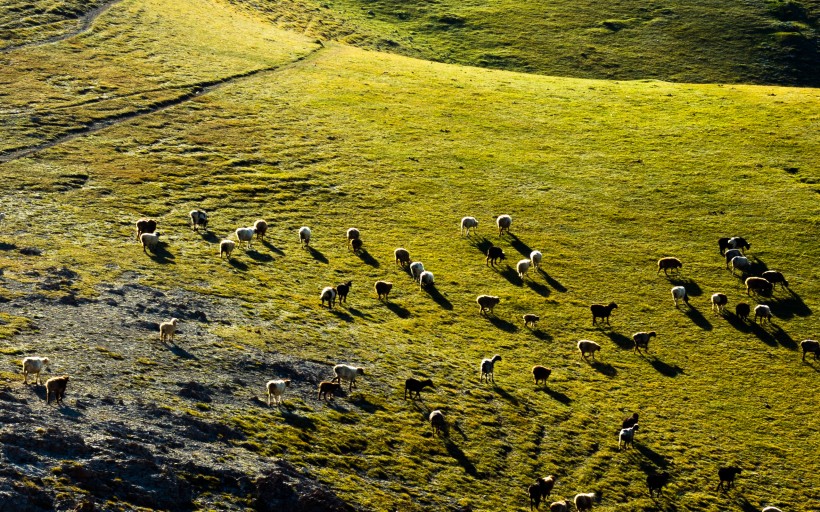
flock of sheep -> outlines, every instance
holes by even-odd
[[[356,377],[364,375],[364,368],[340,364],[333,367],[334,378],[319,383],[318,399],[330,400],[345,381],[350,392],[356,385]],[[751,245],[741,237],[719,239],[719,247],[728,268],[746,273],[753,267],[744,252]],[[269,226],[261,218],[251,227],[238,228],[235,232],[237,241],[222,239],[219,245],[219,256],[230,258],[238,241],[250,249],[253,238],[263,239]],[[434,276],[420,261],[411,261],[409,251],[398,247],[394,252],[396,264],[406,269],[422,289],[434,285]],[[747,294],[770,295],[777,283],[787,288],[789,284],[780,272],[766,271],[760,276],[750,276],[745,279]],[[145,251],[156,249],[160,236],[155,219],[141,219],[136,222],[137,238]],[[345,301],[352,285],[352,280],[333,287],[325,287],[320,294],[321,305],[330,308]],[[553,475],[538,480],[528,488],[531,508],[538,508],[542,500],[548,498],[555,483]],[[635,432],[639,429],[637,412],[623,421],[619,436],[619,450],[628,448],[634,441]],[[284,392],[291,384],[291,379],[274,379],[266,383],[268,405],[281,405]],[[40,383],[40,372],[51,363],[46,357],[27,357],[22,361],[25,384],[29,374],[36,374],[36,383]],[[53,394],[58,405],[62,400],[70,376],[64,375],[46,381],[47,404]],[[405,382],[404,398],[417,399],[425,387],[435,388],[431,379],[408,378]],[[599,321],[608,323],[616,304],[612,302],[608,304],[592,304],[590,308],[593,326]],[[543,257],[541,252],[533,250],[529,257],[516,263],[517,274],[523,279],[530,268],[539,268]],[[480,362],[479,382],[494,382],[494,367],[502,358],[499,354]],[[660,492],[671,476],[667,472],[648,474],[647,484],[651,496]],[[593,503],[601,500],[600,493],[580,493],[573,498],[577,511],[591,510]],[[480,315],[494,314],[493,309],[501,302],[497,296],[481,295],[476,298]],[[173,343],[178,320],[173,318],[159,325],[160,339],[163,343]],[[433,410],[428,419],[435,435],[447,430],[447,421],[442,410]],[[740,467],[720,468],[718,489],[730,488]],[[658,261],[658,273],[679,272],[683,265],[678,258],[666,257]],[[577,346],[582,358],[594,357],[602,347],[592,340],[579,340]],[[192,230],[207,229],[208,217],[204,211],[194,210],[189,213]],[[657,332],[636,332],[633,337],[635,351],[648,350],[649,341]],[[493,266],[506,258],[502,248],[491,245],[487,250],[485,264]],[[351,228],[347,230],[348,245],[356,254],[363,248],[359,229]],[[553,370],[537,364],[531,370],[536,384],[545,383]],[[729,299],[722,292],[711,295],[712,310],[721,315]],[[393,284],[387,281],[377,281],[374,286],[378,299],[387,301]],[[814,340],[806,340],[801,343],[804,361],[806,353],[813,353],[816,360],[820,355],[820,343]],[[671,290],[675,308],[680,300],[688,305],[689,298],[685,286],[675,286]],[[509,232],[513,220],[508,214],[496,217],[499,236]],[[464,217],[461,221],[461,234],[469,236],[471,229],[474,234],[479,222],[473,217]],[[770,307],[761,304],[754,308],[754,322],[771,319]],[[742,301],[736,305],[735,312],[740,319],[747,320],[752,308]],[[312,233],[309,227],[301,227],[298,231],[300,243],[309,247]],[[556,501],[549,505],[550,512],[565,512],[569,510],[568,501]],[[533,327],[540,318],[534,314],[524,314],[524,325]],[[762,512],[780,512],[775,507],[766,507]]]

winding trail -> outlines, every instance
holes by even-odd
[[[70,129],[62,135],[45,142],[11,151],[0,156],[0,164],[16,160],[73,140],[122,123],[137,118],[153,114],[181,104],[213,91],[221,87],[249,77],[285,70],[300,64],[317,56],[325,47],[321,45],[308,53],[292,61],[279,65],[258,69],[213,80],[201,82],[195,84],[178,86],[175,88],[190,89],[178,97],[154,103],[138,108],[134,111],[105,118],[87,125]]]
[[[0,53],[6,53],[25,48],[34,47],[59,42],[79,35],[89,30],[94,22],[97,18],[122,0],[111,0],[90,11],[80,18],[81,22],[79,26],[75,29],[60,35],[55,36],[39,41],[34,41],[17,45],[0,48]]]

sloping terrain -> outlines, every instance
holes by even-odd
[[[816,89],[555,78],[434,63],[328,43],[280,31],[221,2],[125,0],[98,18],[90,31],[74,39],[3,54],[15,74],[3,86],[3,147],[0,180],[5,218],[0,225],[1,438],[4,470],[0,497],[10,499],[28,488],[31,510],[68,509],[89,497],[105,510],[288,507],[293,510],[527,510],[526,487],[537,475],[556,474],[555,500],[594,490],[604,493],[597,510],[751,511],[772,503],[790,511],[819,508],[815,389],[820,367],[811,357],[801,363],[799,341],[817,336],[818,124],[820,97]],[[792,286],[759,301],[772,306],[773,324],[754,325],[710,312],[708,298],[716,290],[756,305],[717,252],[718,236],[746,235],[755,270],[782,269]],[[71,374],[65,406],[45,405],[43,387],[22,384],[19,361],[30,354],[52,358],[50,375]],[[331,404],[316,399],[316,387],[339,361],[365,367],[357,389],[341,391]],[[268,219],[269,236],[219,259],[217,242],[259,218]],[[436,287],[424,292],[394,263],[392,251],[401,245],[436,275]],[[134,238],[133,222],[144,215],[158,218],[164,245],[146,254]],[[319,290],[350,279],[355,283],[348,303],[330,311],[319,306]],[[642,416],[634,450],[617,451],[620,419],[635,410]],[[436,385],[419,403],[402,400],[403,382],[408,376],[431,377]],[[281,409],[264,404],[264,382],[276,376],[293,379]],[[116,107],[108,112],[105,92],[92,88],[87,106],[74,95],[102,78],[118,89]],[[512,268],[534,248],[544,252],[544,268],[521,279]],[[662,498],[648,497],[645,474],[666,469],[673,477]],[[715,493],[718,466],[743,466],[735,490]],[[609,327],[591,326],[590,302],[617,302]],[[685,262],[680,277],[656,276],[656,259],[672,254]],[[175,345],[160,344],[156,325],[172,316],[181,319]],[[495,316],[480,318],[474,297],[485,292],[502,297]],[[495,384],[478,384],[478,362],[499,353]],[[210,212],[209,230],[198,234],[188,227],[187,212],[195,207]],[[433,436],[426,415],[441,408],[451,424],[447,436]],[[655,329],[649,356],[633,353],[631,334]],[[595,362],[584,361],[574,346],[582,338],[602,344]],[[343,235],[353,225],[362,231],[365,253],[353,255]],[[508,254],[496,270],[485,265],[483,252],[493,242]],[[394,282],[390,303],[378,302],[371,287],[378,278]],[[533,385],[530,368],[537,363],[554,368],[547,387]],[[478,235],[459,237],[457,224],[464,214],[479,218]],[[686,285],[693,307],[673,307],[669,288]],[[513,235],[497,236],[492,216],[513,215]],[[295,231],[304,224],[314,229],[311,249],[301,248]],[[541,314],[538,329],[524,328],[521,314]],[[59,75],[72,89],[40,79]],[[167,103],[142,96],[154,89]]]

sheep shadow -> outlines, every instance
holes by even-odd
[[[176,263],[173,260],[175,259],[174,255],[168,251],[165,243],[159,242],[149,254],[150,258],[157,263],[162,264]]]
[[[341,320],[343,320],[347,322],[353,322],[354,320],[353,316],[346,312],[338,309],[334,309],[332,308],[328,311],[337,317]]]
[[[365,313],[358,309],[353,307],[348,307],[346,303],[345,304],[346,308],[347,306],[347,311],[354,316],[364,319],[368,319],[372,318],[372,316],[366,313]]]
[[[349,400],[350,403],[355,406],[370,414],[380,411],[385,411],[386,409],[382,406],[369,401],[362,396],[361,396],[354,400]]]
[[[306,249],[312,258],[317,261],[324,264],[328,264],[329,260],[325,257],[323,253],[317,250],[312,247],[308,246]]]
[[[659,468],[663,470],[667,469],[669,465],[669,462],[666,457],[658,453],[649,447],[641,443],[635,443],[634,447],[644,459],[650,461],[653,466],[649,467],[643,463],[643,461],[640,462],[641,467],[645,472],[650,471],[654,471],[654,468]]]
[[[748,271],[745,275],[750,276],[760,276],[764,272],[769,270],[767,264],[762,260],[755,256],[747,256],[750,262],[750,267]]]
[[[63,404],[58,406],[58,412],[63,416],[67,418],[73,419],[77,419],[83,417],[84,415],[82,412],[75,408],[70,407]]]
[[[605,363],[598,361],[594,360],[589,363],[591,367],[600,373],[608,377],[614,377],[617,373],[617,369],[609,363]]]
[[[316,425],[314,421],[308,417],[301,415],[283,409],[279,411],[285,423],[301,430],[316,430]]]
[[[474,247],[478,250],[484,255],[486,256],[488,249],[493,246],[493,243],[485,237],[481,237],[480,239],[470,239],[470,245]]]
[[[356,255],[366,264],[371,266],[374,268],[379,268],[380,264],[366,249],[362,248]]]
[[[523,281],[529,288],[538,294],[543,297],[547,297],[551,294],[551,290],[547,286],[537,282],[529,279]]]
[[[757,512],[761,509],[749,502],[745,496],[738,496],[735,501],[738,506],[742,512]]]
[[[410,317],[411,315],[410,311],[403,307],[397,304],[390,302],[385,301],[383,305],[401,319],[405,319]]]
[[[198,360],[196,356],[183,348],[175,344],[169,345],[168,346],[169,351],[179,358],[185,359]]]
[[[750,324],[736,315],[732,313],[728,313],[723,316],[732,327],[741,332],[745,333],[749,333],[751,330]]]
[[[694,279],[677,276],[669,276],[668,281],[674,286],[683,286],[686,290],[688,296],[696,297],[700,296],[704,293],[700,287]]]
[[[0,251],[9,251],[17,249],[16,245],[12,243],[0,242]]]
[[[243,272],[248,270],[248,265],[243,262],[240,261],[233,258],[230,258],[226,261],[232,266],[236,269]]]
[[[751,323],[751,330],[753,334],[770,347],[775,347],[779,344],[785,348],[792,350],[796,350],[798,348],[798,344],[793,340],[789,334],[784,331],[778,326],[774,324],[770,325],[771,330],[764,328],[761,324],[755,323]]]
[[[269,254],[261,253],[254,249],[246,250],[246,254],[252,259],[257,262],[264,263],[274,261],[274,258]]]
[[[281,256],[285,256],[285,252],[280,249],[271,243],[264,239],[258,241],[269,250]]]
[[[466,473],[474,477],[478,475],[477,470],[473,463],[468,458],[464,452],[450,439],[446,438],[444,442],[447,453],[457,461],[462,467]]]
[[[540,267],[537,270],[544,278],[549,286],[550,286],[560,293],[564,293],[569,290],[558,281],[552,277],[545,271]]]
[[[518,238],[515,234],[509,233],[509,242],[512,247],[522,255],[527,258],[529,258],[533,250],[532,248]]]
[[[680,374],[684,373],[683,369],[676,365],[673,366],[665,362],[654,356],[651,356],[651,358],[646,358],[650,365],[657,371],[664,376],[673,378]]]
[[[795,316],[802,317],[806,317],[811,315],[812,311],[803,301],[799,296],[789,290],[792,296],[781,299],[777,299],[769,304],[772,314],[779,319],[789,320]]]
[[[429,296],[441,307],[446,310],[452,310],[453,306],[451,302],[441,294],[439,290],[434,285],[430,285],[426,290]]]
[[[493,388],[496,393],[502,398],[506,400],[512,404],[512,405],[517,406],[519,403],[518,399],[516,398],[504,389],[493,382]]]
[[[689,305],[689,309],[685,311],[685,315],[696,325],[702,329],[710,332],[713,328],[712,324],[709,321],[700,311],[693,307],[694,306]]]
[[[506,332],[511,333],[518,331],[518,327],[514,324],[508,321],[493,315],[494,316],[487,316],[487,319],[496,327]]]
[[[548,333],[539,329],[534,329],[530,332],[538,339],[544,341],[552,341],[553,337]]]
[[[612,341],[621,349],[634,349],[634,342],[632,338],[619,333],[612,331],[605,333],[609,338]]]
[[[547,386],[535,388],[535,392],[542,392],[550,397],[555,400],[564,405],[568,405],[573,401],[570,397],[563,393],[552,389]]]
[[[504,265],[506,266],[501,270],[495,269],[498,273],[513,285],[521,287],[524,283],[517,271],[508,265]]]
[[[199,232],[200,237],[205,241],[212,244],[218,244],[221,240],[217,235],[212,232],[208,231]]]

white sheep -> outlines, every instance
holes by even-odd
[[[341,364],[334,366],[333,370],[336,376],[330,382],[337,382],[340,384],[344,380],[349,382],[349,391],[352,391],[352,387],[357,387],[355,383],[356,377],[360,375],[364,376],[364,372],[363,368]]]
[[[582,512],[592,510],[593,503],[597,501],[597,493],[580,493],[575,496],[574,501],[576,508],[578,512]]]
[[[569,512],[569,504],[564,500],[556,502],[552,502],[549,506],[550,512]]]
[[[432,272],[428,271],[423,271],[419,276],[419,280],[420,288],[425,288],[434,283],[434,276]]]
[[[36,378],[35,383],[42,384],[40,372],[50,365],[50,360],[46,357],[35,357],[33,356],[24,358],[22,362],[24,379],[24,383],[27,384],[28,374],[36,374]]]
[[[726,251],[724,255],[726,264],[726,268],[728,269],[732,259],[735,257],[739,256],[743,256],[742,250],[738,249],[730,249]]]
[[[678,307],[678,300],[683,300],[688,306],[689,300],[685,287],[681,286],[676,286],[671,289],[671,293],[673,298],[675,307]]]
[[[154,253],[155,249],[159,242],[160,232],[155,232],[153,233],[142,233],[140,236],[140,241],[142,245],[144,252],[148,253],[146,249],[150,249]]]
[[[480,382],[483,382],[486,377],[487,382],[492,381],[494,384],[494,364],[502,359],[500,355],[495,355],[490,359],[483,359],[480,365]]]
[[[279,407],[281,404],[281,398],[285,388],[290,386],[291,380],[289,379],[278,379],[274,380],[271,380],[266,383],[267,395],[268,398],[267,403],[270,408],[271,404],[271,397],[274,401]]]
[[[207,230],[208,218],[206,212],[199,210],[192,210],[189,215],[191,222],[192,229],[197,232],[200,227]]]
[[[759,305],[754,308],[755,317],[754,320],[756,323],[759,317],[761,319],[760,322],[762,324],[764,320],[771,324],[771,319],[772,315],[770,307],[767,305]]]
[[[629,428],[621,429],[619,435],[619,452],[622,448],[622,444],[624,448],[633,445],[635,431],[636,432],[639,428],[640,425],[636,424]]]
[[[734,276],[735,270],[740,270],[741,274],[747,272],[751,270],[751,263],[749,259],[743,256],[735,256],[731,261],[732,273]]]
[[[475,234],[478,225],[478,221],[473,217],[465,217],[461,219],[461,235],[463,236],[466,230],[468,237],[472,228],[473,234]]]
[[[304,226],[299,229],[298,234],[299,232],[300,243],[306,245],[304,246],[309,246],[311,237],[311,231],[309,227]]]
[[[779,508],[771,506],[769,506],[762,509],[762,512],[783,512]]]
[[[541,252],[536,250],[535,250],[533,251],[532,251],[529,258],[531,262],[533,267],[537,269],[541,267],[540,266],[543,256]]]
[[[410,264],[409,269],[412,276],[414,280],[418,280],[420,276],[424,271],[424,267],[423,262],[417,261]]]
[[[511,215],[501,215],[496,218],[496,222],[499,230],[499,235],[500,237],[505,230],[509,235],[510,231],[510,228],[512,221]]]
[[[231,255],[236,245],[234,241],[229,239],[223,239],[220,243],[220,259],[225,255],[229,260],[231,257]]]
[[[532,263],[529,259],[522,259],[517,263],[516,268],[519,276],[522,280],[527,273]]]
[[[253,236],[257,231],[255,227],[237,228],[235,232],[237,238],[239,242],[247,242],[247,249],[251,248]]]
[[[601,347],[600,345],[593,341],[587,340],[581,340],[576,344],[583,358],[587,359],[586,353],[591,354],[593,361],[595,358],[595,352],[600,351]]]
[[[173,342],[174,337],[178,320],[177,318],[172,318],[170,321],[164,322],[160,324],[159,329],[161,342],[165,343],[166,341]]]
[[[327,301],[328,303],[328,308],[332,309],[335,304],[337,293],[336,289],[332,287],[325,287],[321,292],[320,297],[321,301],[321,305],[324,306],[324,302]]]
[[[429,418],[433,432],[437,435],[446,429],[446,421],[444,416],[441,410],[435,410],[430,413]]]

